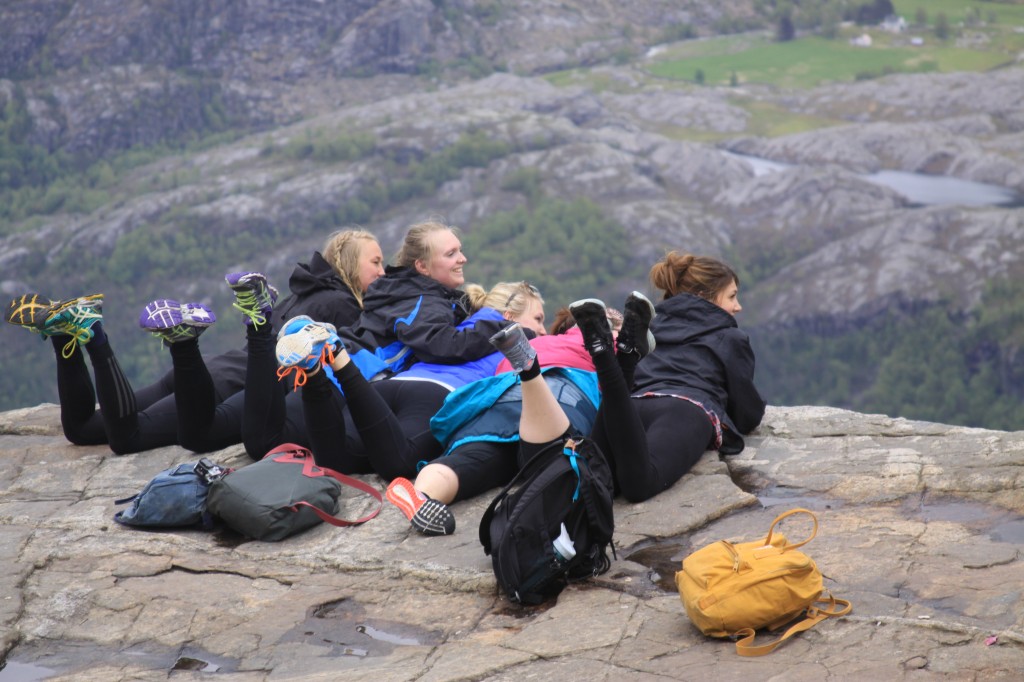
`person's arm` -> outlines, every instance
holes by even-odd
[[[727,401],[726,410],[740,433],[747,434],[759,425],[764,415],[766,405],[753,382],[755,363],[754,353],[745,334],[740,332],[735,335],[731,335],[729,352],[725,360]]]
[[[512,322],[505,320],[478,320],[470,327],[459,329],[455,325],[452,302],[436,297],[423,296],[418,301],[418,307],[412,307],[408,315],[397,318],[394,324],[394,332],[397,339],[410,348],[419,360],[443,364],[455,364],[478,359],[494,352],[494,348],[489,342],[489,338]]]

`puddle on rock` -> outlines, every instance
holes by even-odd
[[[808,494],[808,490],[796,488],[780,488],[776,487],[754,492],[763,508],[768,508],[785,505],[791,508],[803,508],[813,511],[829,510],[842,507],[842,501]]]
[[[0,682],[35,682],[47,679],[55,674],[55,670],[37,665],[22,663],[10,660],[4,660],[0,662]]]
[[[9,652],[7,660],[0,662],[0,682],[32,682],[49,679],[54,676],[65,676],[71,678],[91,679],[87,673],[96,665],[114,662],[127,663],[142,670],[167,673],[176,670],[190,670],[206,672],[236,672],[238,660],[215,656],[195,647],[159,648],[148,645],[135,645],[119,649],[101,646],[85,641],[46,641],[19,645]]]
[[[692,545],[685,539],[675,539],[667,539],[656,544],[645,546],[624,557],[628,560],[648,567],[651,571],[648,576],[651,582],[663,591],[676,592],[675,573],[681,569],[682,560],[693,551]]]
[[[908,504],[910,514],[927,522],[943,522],[956,523],[978,534],[985,534],[994,542],[1024,545],[1024,517],[1001,508],[980,503],[949,498],[935,498],[915,501],[912,505]]]
[[[442,638],[439,633],[415,626],[372,618],[367,618],[361,605],[351,600],[341,599],[312,608],[304,621],[285,634],[281,641],[290,642],[300,642],[320,647],[327,646],[331,647],[333,655],[340,657],[361,658],[372,655],[387,655],[398,646],[433,646],[441,643]]]

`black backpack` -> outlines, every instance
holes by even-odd
[[[614,527],[612,506],[613,484],[610,469],[602,454],[590,440],[568,439],[553,443],[536,454],[495,498],[484,513],[480,523],[479,536],[486,554],[490,555],[498,583],[513,601],[524,604],[538,604],[557,595],[569,581],[581,580],[604,573],[610,565],[606,550],[611,541]],[[563,525],[574,546],[575,555],[566,561],[555,549],[554,543],[562,531]]]

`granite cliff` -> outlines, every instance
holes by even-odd
[[[1024,534],[1024,435],[903,420],[826,408],[772,408],[742,454],[721,460],[712,452],[670,490],[641,504],[615,503],[617,559],[602,577],[567,588],[555,602],[532,608],[517,607],[500,595],[475,530],[489,494],[453,506],[459,524],[454,536],[428,538],[411,531],[403,515],[390,505],[365,525],[339,530],[323,525],[279,543],[250,542],[225,530],[148,532],[126,529],[111,521],[115,499],[134,493],[159,470],[195,456],[175,447],[116,458],[104,447],[71,447],[61,436],[53,405],[0,414],[0,534],[4,600],[0,600],[0,659],[21,678],[131,680],[223,678],[233,680],[517,680],[609,679],[642,681],[703,679],[974,680],[1014,679],[1024,664],[1024,602],[1020,579]],[[814,510],[821,526],[817,537],[804,548],[824,572],[826,589],[853,602],[854,612],[801,634],[765,659],[738,659],[730,642],[705,638],[687,621],[671,578],[688,551],[719,539],[753,540],[764,535],[775,515],[797,506]],[[248,460],[239,446],[211,455],[223,464],[244,465]],[[364,496],[343,502],[342,516],[364,514]],[[787,519],[781,530],[794,540],[811,529]]]

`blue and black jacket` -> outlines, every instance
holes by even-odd
[[[503,318],[478,320],[470,327],[458,327],[469,315],[468,297],[464,292],[446,287],[440,283],[409,268],[388,266],[384,277],[379,278],[372,284],[364,297],[364,309],[348,340],[374,353],[396,373],[419,361],[443,364],[460,364],[492,354],[496,350],[489,342],[490,337],[511,323]]]

